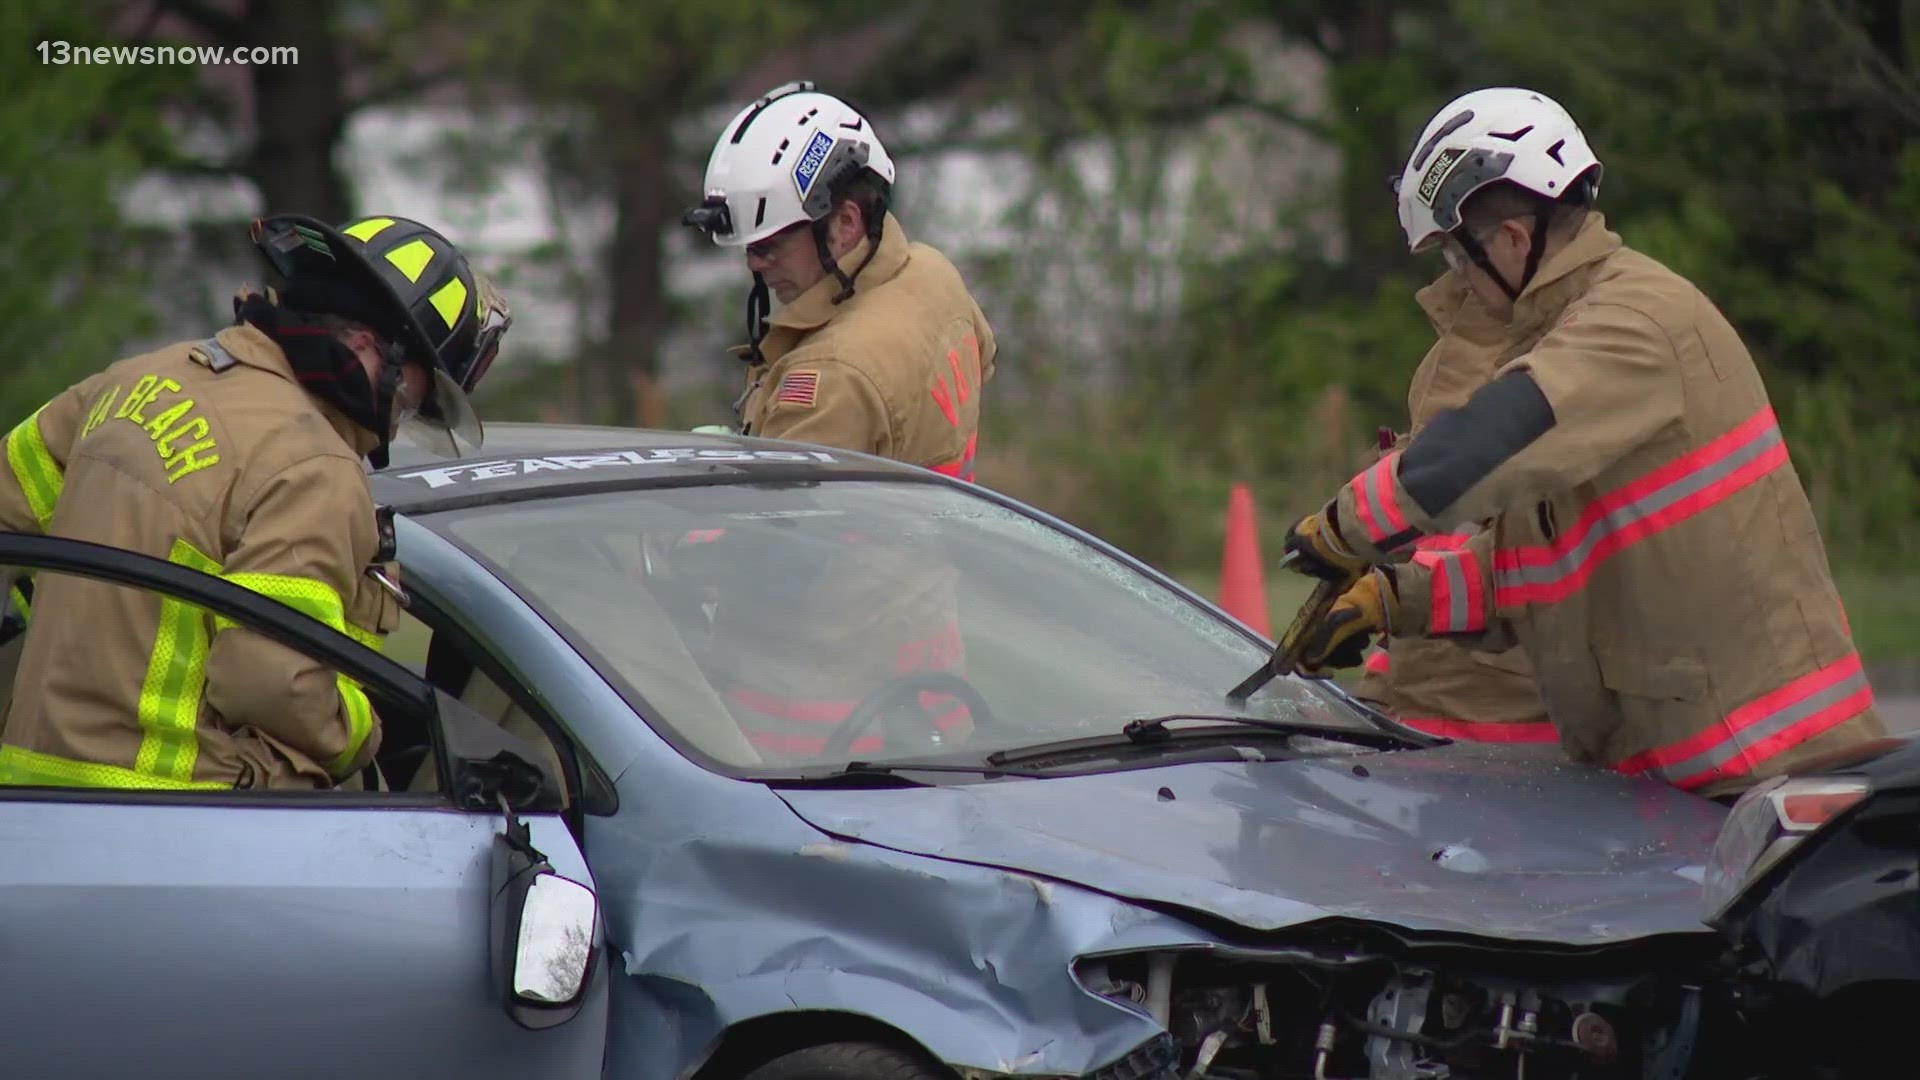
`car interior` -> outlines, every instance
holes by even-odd
[[[561,726],[500,668],[497,661],[417,595],[411,608],[401,611],[400,623],[387,640],[386,654],[424,677],[430,683],[529,746],[537,756],[534,763],[561,782],[564,805],[591,813],[607,811],[613,803],[612,781],[578,751]],[[441,790],[441,775],[432,745],[415,735],[394,738],[378,754],[374,782],[394,791],[433,792]]]
[[[403,610],[383,652],[532,748],[538,766],[561,783],[565,807],[595,813],[611,812],[614,798],[611,781],[573,748],[563,729],[508,677],[491,657],[431,607],[416,598],[412,610]],[[442,789],[440,772],[427,731],[389,723],[374,767],[339,784],[339,791],[379,790],[433,793]],[[10,595],[0,610],[0,701],[11,700],[16,672],[26,637],[17,604]]]

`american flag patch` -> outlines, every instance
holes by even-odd
[[[811,407],[816,404],[818,378],[818,372],[814,370],[798,370],[784,374],[777,386],[775,394],[775,402]]]

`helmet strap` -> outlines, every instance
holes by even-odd
[[[1553,204],[1543,202],[1536,207],[1534,222],[1527,259],[1519,287],[1519,291],[1524,291],[1533,279],[1542,260],[1548,240],[1548,233],[1553,210]]]
[[[755,272],[747,303],[747,327],[749,339],[749,350],[745,359],[751,366],[765,361],[760,346],[768,331],[767,316],[771,309],[769,291],[762,274]]]
[[[826,217],[812,224],[822,265],[841,282],[842,291],[833,298],[833,304],[838,305],[855,295],[855,281],[876,256],[883,235],[885,219],[888,209],[885,196],[875,198],[870,213],[866,213],[868,251],[850,275],[841,271],[828,246],[826,235]]]
[[[1457,231],[1454,238],[1466,252],[1470,259],[1497,284],[1510,300],[1517,300],[1520,290],[1509,284],[1503,274],[1493,265],[1484,248],[1468,230],[1462,228]]]
[[[1510,300],[1517,300],[1534,278],[1545,253],[1552,214],[1556,204],[1543,202],[1536,207],[1528,254],[1519,286],[1510,285],[1503,275],[1494,267],[1481,244],[1463,225],[1456,230],[1455,238],[1473,262],[1492,278]]]
[[[832,255],[827,236],[829,216],[811,222],[810,228],[814,238],[819,259],[824,269],[835,277],[841,284],[841,292],[833,298],[833,303],[837,305],[854,294],[853,278],[839,268],[837,259]]]
[[[404,375],[404,349],[396,343],[383,344],[383,360],[381,376],[375,388],[375,410],[379,421],[375,430],[379,440],[378,444],[367,457],[375,470],[386,468],[389,460],[394,407],[397,399],[397,392]]]

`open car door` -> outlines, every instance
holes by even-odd
[[[136,553],[60,538],[0,533],[0,564],[34,572],[72,574],[173,597],[256,630],[360,682],[385,724],[425,725],[448,777],[443,791],[189,791],[0,787],[0,1044],[0,1072],[17,1076],[142,1077],[599,1077],[605,1041],[607,986],[604,934],[589,868],[559,812],[558,783],[525,745],[402,667],[288,606],[216,577]]]

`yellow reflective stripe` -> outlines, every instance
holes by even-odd
[[[450,330],[455,326],[462,315],[468,292],[466,285],[457,278],[453,278],[429,297],[430,301]]]
[[[15,427],[7,436],[6,451],[11,470],[43,532],[48,529],[63,486],[63,474],[48,449],[38,423],[42,408]]]
[[[347,623],[344,628],[346,634],[357,642],[375,651],[384,653],[384,637],[376,632],[366,630],[351,623]]]
[[[434,250],[424,239],[414,239],[386,253],[385,258],[405,275],[410,282],[417,284],[434,257]]]
[[[227,790],[231,785],[217,781],[178,781],[106,764],[68,759],[11,746],[0,746],[0,785],[189,790]]]
[[[23,622],[30,622],[31,607],[29,602],[19,586],[15,585],[11,590],[11,598],[14,608],[18,611]]]
[[[136,712],[143,735],[132,772],[176,783],[191,782],[198,755],[197,726],[204,688],[209,636],[201,608],[167,596],[162,600],[160,624]],[[183,540],[175,541],[168,560],[211,575],[220,573],[219,563]]]
[[[323,582],[296,576],[246,572],[223,575],[229,581],[276,600],[370,647],[378,648],[381,638],[345,621],[343,601],[339,593]],[[373,730],[373,710],[361,686],[345,674],[336,674],[336,682],[348,724],[347,747],[328,765],[328,771],[337,778],[351,768],[363,749]],[[216,631],[236,625],[232,620],[216,616]]]
[[[373,237],[394,224],[393,219],[385,217],[374,217],[356,223],[343,230],[344,234],[364,242],[370,241]]]
[[[248,572],[237,572],[224,575],[226,580],[276,600],[336,630],[345,630],[344,605],[339,593],[324,583],[313,579],[295,576]],[[219,618],[215,625],[221,629],[235,625],[231,620]]]
[[[343,776],[353,765],[371,735],[373,724],[373,712],[369,701],[359,683],[340,673],[336,678],[338,690],[348,719],[349,735],[346,749],[328,765],[328,772],[337,778]]]

